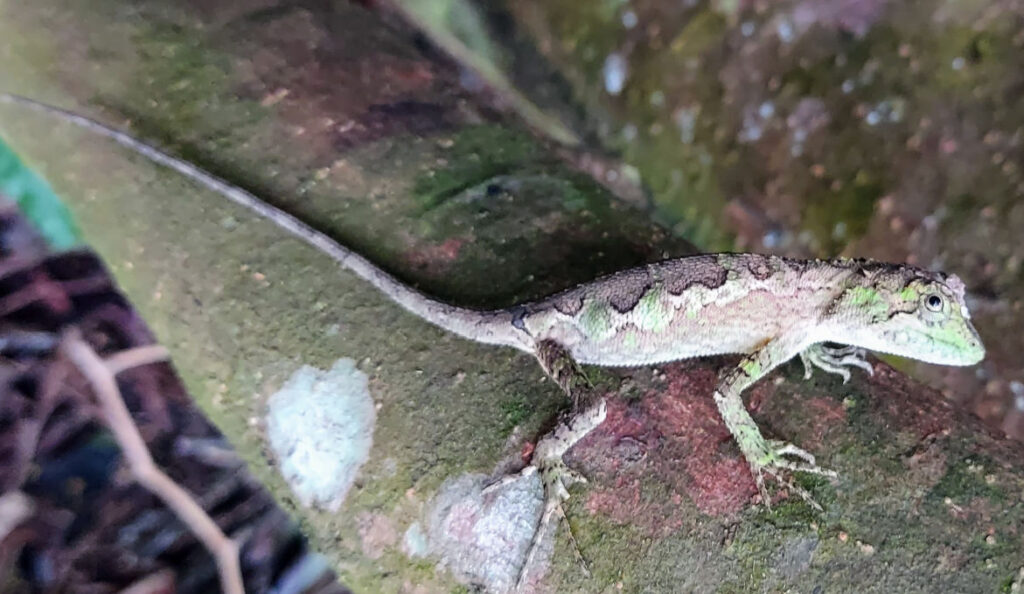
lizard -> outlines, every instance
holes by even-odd
[[[741,394],[784,362],[799,356],[809,379],[815,366],[849,381],[851,367],[872,373],[866,350],[901,356],[935,364],[965,366],[980,362],[986,353],[965,301],[965,284],[956,276],[907,265],[846,258],[804,260],[749,253],[702,254],[671,259],[617,272],[540,299],[497,310],[484,311],[456,306],[427,296],[306,223],[236,185],[120,131],[82,115],[24,97],[0,92],[0,101],[22,105],[92,131],[181,174],[198,184],[265,218],[299,240],[308,243],[382,292],[390,300],[431,324],[475,342],[514,348],[534,356],[545,372],[574,401],[572,414],[565,415],[551,432],[538,440],[530,463],[523,472],[539,472],[544,486],[544,507],[520,573],[520,585],[547,525],[556,514],[564,518],[562,503],[569,497],[567,486],[582,478],[562,462],[563,454],[605,420],[605,398],[592,396],[581,365],[621,367],[655,365],[696,357],[731,354],[742,356],[738,364],[723,372],[712,395],[720,415],[748,465],[764,505],[771,505],[764,481],[766,475],[791,487],[814,507],[820,508],[808,494],[785,479],[789,472],[808,472],[835,478],[836,472],[819,467],[813,454],[794,444],[766,438],[746,409]]]

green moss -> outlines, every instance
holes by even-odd
[[[440,167],[427,170],[416,179],[412,189],[413,195],[423,209],[429,210],[462,193],[499,175],[522,174],[525,168],[537,165],[544,152],[538,151],[535,142],[528,136],[520,131],[499,125],[478,125],[462,129],[450,139],[452,145],[443,152],[446,164]]]
[[[520,400],[505,400],[500,403],[499,407],[502,417],[502,423],[500,431],[503,437],[507,437],[515,427],[519,425],[534,412],[534,407],[531,403]]]
[[[976,217],[979,211],[988,204],[988,200],[981,198],[973,193],[967,192],[963,192],[954,196],[950,196],[945,203],[949,213],[949,216],[945,218],[947,229],[953,229],[957,226],[965,226],[975,224]]]
[[[1008,575],[999,586],[999,592],[1002,594],[1011,594],[1014,590],[1014,586],[1021,577],[1020,572],[1013,572]]]
[[[641,562],[643,534],[635,526],[618,524],[602,514],[593,514],[586,510],[586,497],[582,490],[575,489],[567,505],[566,513],[582,553],[586,559],[619,559],[618,563],[600,563],[590,567],[594,574],[589,578],[584,575],[569,548],[571,545],[564,527],[558,531],[555,553],[552,559],[551,574],[557,578],[550,583],[555,585],[554,591],[575,592],[591,591],[595,584],[623,583],[624,591],[629,591],[630,585],[635,585],[635,577],[631,572]]]
[[[997,486],[988,484],[985,479],[985,468],[991,468],[995,465],[991,461],[975,458],[971,460],[961,460],[949,465],[946,472],[929,493],[929,498],[942,504],[947,497],[957,504],[963,504],[974,498],[986,498],[998,503],[1006,500],[1007,494]]]
[[[873,181],[874,177],[863,170],[856,172],[852,181],[843,181],[847,174],[840,168],[833,178],[840,180],[841,184],[838,190],[824,189],[809,196],[804,211],[803,227],[813,232],[818,241],[823,253],[832,254],[839,252],[850,239],[862,236],[867,230],[874,215],[875,203],[883,195],[887,184],[880,181]],[[849,141],[850,149],[854,146],[862,147],[871,144],[865,139],[860,138]],[[840,236],[835,231],[840,223],[846,228]],[[842,147],[837,152],[842,153]]]
[[[756,517],[752,521],[782,529],[789,529],[798,528],[805,529],[813,523],[822,521],[823,513],[816,510],[805,502],[797,493],[790,492],[788,498],[774,503],[771,510],[762,505],[758,506]],[[823,508],[828,509],[835,501],[835,490],[831,486],[826,478],[806,473],[793,473],[792,478],[794,484],[808,492]]]

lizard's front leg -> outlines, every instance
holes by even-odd
[[[758,489],[765,504],[770,505],[762,474],[766,473],[783,482],[780,471],[801,471],[835,477],[836,473],[821,468],[816,465],[814,456],[793,444],[765,439],[744,406],[741,396],[741,392],[780,364],[794,355],[783,343],[774,340],[755,352],[744,357],[738,366],[725,374],[716,389],[714,396],[719,411],[749,465]],[[805,491],[786,482],[812,506],[821,509]]]
[[[865,350],[860,348],[851,346],[841,347],[830,347],[819,343],[810,346],[800,353],[805,370],[805,379],[811,379],[813,367],[819,367],[827,372],[842,376],[844,384],[848,382],[851,376],[850,372],[846,367],[857,367],[865,370],[869,375],[873,375],[873,368],[865,358]]]

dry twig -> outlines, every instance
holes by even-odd
[[[90,383],[104,420],[113,433],[136,480],[143,486],[162,499],[190,529],[214,556],[218,567],[223,591],[227,594],[244,594],[239,561],[239,549],[236,543],[227,537],[190,495],[156,466],[121,396],[112,369],[125,370],[133,360],[136,364],[155,361],[155,351],[135,349],[116,355],[106,362],[83,340],[77,331],[70,331],[61,344],[61,350]]]
[[[150,575],[134,583],[127,588],[120,591],[118,594],[173,594],[174,590],[174,574],[170,571],[165,570]]]
[[[32,499],[21,491],[9,491],[0,496],[0,542],[16,527],[31,516],[35,510],[35,505]]]
[[[115,376],[123,371],[135,367],[166,360],[169,356],[167,349],[161,345],[147,345],[118,352],[104,360],[105,365],[111,374]]]

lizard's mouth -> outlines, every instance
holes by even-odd
[[[986,351],[978,334],[973,328],[969,328],[966,338],[958,336],[951,340],[943,337],[927,336],[926,339],[935,347],[919,358],[927,362],[937,364],[957,366],[969,366],[978,363],[984,359]]]
[[[902,330],[892,333],[886,333],[886,344],[875,350],[932,364],[955,366],[968,366],[976,364],[984,358],[986,351],[976,330],[971,325],[965,328],[951,329],[939,332],[932,330]]]

